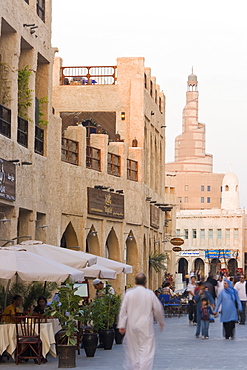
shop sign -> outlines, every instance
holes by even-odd
[[[124,217],[124,195],[113,193],[99,189],[92,188],[88,188],[88,213],[106,217],[121,219],[125,218]]]
[[[158,229],[160,224],[160,210],[159,208],[152,205],[150,205],[150,226],[154,228]]]
[[[181,238],[172,238],[170,241],[171,244],[175,246],[180,246],[184,244],[184,240]]]
[[[0,200],[2,199],[10,201],[15,201],[16,183],[16,168],[14,164],[5,160],[1,158],[0,159]]]
[[[232,256],[232,251],[228,249],[220,249],[222,250],[217,249],[219,250],[206,250],[205,253],[205,258],[231,258]]]
[[[179,256],[184,257],[197,257],[201,254],[200,253],[199,251],[181,251],[179,254]]]

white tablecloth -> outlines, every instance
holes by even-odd
[[[6,350],[9,345],[8,328],[8,324],[0,324],[0,356]]]
[[[59,330],[63,329],[62,328],[60,324],[59,319],[53,318],[49,319],[47,319],[47,322],[52,324],[53,330],[55,335]]]
[[[50,352],[52,356],[56,357],[56,350],[54,333],[52,323],[41,323],[40,326],[40,336],[42,343],[42,353],[43,357],[44,357]],[[16,328],[15,324],[6,324],[4,325],[0,325],[0,335],[2,338],[0,339],[0,351],[3,347],[13,358],[14,356],[14,352],[16,348]],[[7,326],[7,330],[6,331],[5,326]],[[1,343],[1,339],[3,342],[4,343]],[[5,339],[3,340],[2,339],[3,337]],[[4,337],[2,335],[3,333]]]

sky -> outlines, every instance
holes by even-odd
[[[247,32],[246,11],[246,0],[210,0],[206,1],[196,0],[124,0],[93,0],[89,1],[77,0],[53,0],[52,43],[53,47],[58,47],[59,51],[56,55],[62,57],[64,66],[115,65],[117,57],[145,57],[145,67],[150,67],[153,75],[166,96],[166,162],[174,161],[174,138],[182,132],[182,111],[185,104],[187,85],[187,79],[192,67],[198,78],[199,102],[199,122],[206,123],[206,154],[213,154],[214,162],[213,172],[226,173],[231,169],[238,176],[240,193],[240,207],[247,207],[247,176],[246,172],[247,152]]]

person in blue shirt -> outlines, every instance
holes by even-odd
[[[206,299],[202,299],[202,305],[200,310],[201,312],[201,325],[202,335],[202,339],[208,339],[209,337],[208,330],[209,332],[210,315],[214,315],[213,314],[212,308],[208,305],[208,300]]]
[[[220,293],[218,297],[215,313],[217,313],[221,305],[221,311],[220,320],[223,324],[224,332],[225,339],[234,338],[235,327],[235,323],[238,322],[238,311],[242,311],[242,306],[240,301],[236,290],[232,286],[232,282],[228,280],[224,280],[224,289]]]
[[[213,306],[213,309],[215,307],[214,302],[214,300],[212,296],[209,292],[205,290],[205,287],[203,283],[201,282],[198,284],[199,288],[196,293],[193,299],[196,302],[197,318],[196,337],[199,338],[201,327],[201,317],[202,313],[201,310],[202,304],[202,300],[205,299]]]

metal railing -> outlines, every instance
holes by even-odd
[[[61,74],[60,81],[61,85],[97,85],[95,84],[102,85],[115,85],[117,81],[116,70],[117,72],[117,66],[76,66],[74,67],[61,67]]]
[[[100,149],[89,146],[87,146],[86,149],[86,167],[94,170],[101,171],[101,164],[100,157],[101,151]]]
[[[79,151],[79,143],[76,141],[70,139],[64,138],[62,138],[61,157],[62,161],[75,165],[78,165]]]
[[[11,110],[0,104],[0,134],[1,134],[9,138],[11,138]]]
[[[108,153],[108,174],[109,174],[120,177],[120,165],[121,157],[118,155],[110,153]]]

